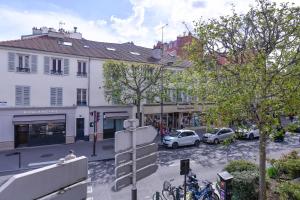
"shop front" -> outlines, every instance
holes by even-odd
[[[12,149],[22,147],[26,147],[48,145],[52,144],[73,143],[75,138],[76,129],[75,124],[75,109],[77,109],[73,107],[55,108],[2,108],[0,111],[0,125],[1,129],[0,144],[0,150]]]
[[[13,119],[14,128],[15,142],[15,147],[32,146],[37,146],[53,144],[58,144],[66,142],[66,115],[22,115],[20,116],[14,116]]]
[[[181,104],[180,105],[174,104],[164,104],[163,107],[162,127],[169,130],[175,129],[179,129],[187,127],[196,127],[201,125],[201,108],[199,105]],[[143,106],[144,121],[144,125],[152,125],[157,128],[161,127],[160,126],[160,105],[151,104],[147,104]]]

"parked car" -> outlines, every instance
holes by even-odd
[[[260,134],[259,130],[256,125],[249,125],[251,126],[242,127],[237,129],[236,132],[240,136],[243,138],[244,138],[252,140],[259,137],[259,132]]]
[[[199,146],[200,142],[200,138],[196,132],[191,130],[187,130],[181,129],[183,130],[178,130],[168,135],[164,136],[163,141],[163,145],[169,147],[171,147],[175,149],[180,146],[192,145]]]
[[[224,140],[234,136],[235,134],[235,132],[230,128],[215,128],[214,130],[209,133],[205,133],[203,137],[203,141],[207,143],[212,143],[217,144]]]

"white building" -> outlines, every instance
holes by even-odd
[[[108,59],[147,63],[154,63],[158,61],[152,57],[152,49],[137,46],[132,43],[116,44],[90,41],[83,39],[76,29],[71,33],[62,30],[58,31],[44,27],[40,29],[33,28],[33,34],[25,36],[18,40],[0,42],[0,142],[0,150],[12,149],[17,147],[61,143],[72,143],[77,140],[88,140],[90,135],[97,131],[98,140],[113,137],[115,131],[123,129],[123,120],[133,116],[132,105],[111,105],[105,99],[103,84],[103,63]],[[93,123],[99,112],[98,123]]]

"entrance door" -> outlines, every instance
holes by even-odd
[[[15,147],[27,146],[26,145],[28,144],[29,130],[29,124],[26,124],[22,125],[15,125]]]
[[[116,131],[117,131],[123,130],[123,123],[125,119],[104,119],[103,124],[103,134],[104,132],[103,137],[104,139],[113,138],[116,136],[114,135]]]
[[[84,140],[84,118],[77,118],[76,121],[76,140]]]

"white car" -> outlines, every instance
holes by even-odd
[[[237,131],[236,132],[242,136],[244,138],[252,140],[255,138],[258,138],[259,136],[259,130],[256,125],[250,125],[252,126],[248,126],[247,128],[241,128],[237,129]]]
[[[217,144],[224,140],[234,136],[235,134],[235,132],[230,128],[214,128],[212,132],[209,133],[205,133],[203,136],[203,141],[207,143],[212,143]]]
[[[200,138],[196,132],[191,130],[177,130],[177,131],[168,135],[164,136],[163,141],[163,145],[169,147],[171,147],[175,149],[180,146],[192,145],[199,146],[200,142]]]

